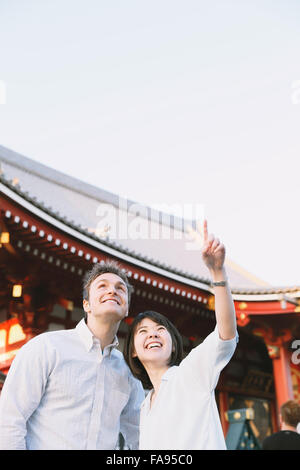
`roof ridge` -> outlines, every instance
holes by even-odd
[[[81,186],[81,188],[76,187],[76,192],[80,192],[86,196],[97,198],[95,192],[99,192],[100,197],[106,196],[110,198],[118,198],[118,195],[108,191],[69,175],[61,171],[46,165],[12,150],[0,145],[0,160],[2,160],[8,164],[15,166],[20,169],[28,172],[60,185],[65,188],[74,190],[75,188],[71,184],[72,182]],[[63,176],[64,180],[61,180]],[[110,199],[109,202],[113,202]]]
[[[109,203],[120,209],[120,201],[123,201],[127,204],[121,207],[132,213],[136,214],[141,212],[138,208],[142,209],[142,215],[144,216],[144,208],[147,212],[147,220],[152,220],[162,224],[166,223],[174,229],[185,231],[185,222],[193,226],[194,221],[188,220],[175,215],[164,212],[142,203],[128,199],[119,195],[103,189],[62,172],[5,147],[0,144],[0,162],[3,161],[8,164],[16,167],[22,170],[35,175],[60,186],[98,201]]]

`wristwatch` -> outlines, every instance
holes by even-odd
[[[211,284],[212,287],[225,286],[227,285],[227,281],[212,281]]]

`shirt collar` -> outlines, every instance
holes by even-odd
[[[167,382],[169,379],[175,372],[177,368],[177,366],[171,366],[163,375],[161,380]],[[147,394],[141,405],[142,408],[146,406],[147,407],[150,409],[150,399],[152,391],[152,388]]]
[[[173,375],[177,368],[177,366],[171,366],[163,375],[161,380],[164,381],[168,381],[171,376]]]
[[[80,339],[84,345],[87,351],[89,351],[92,349],[94,342],[95,342],[99,341],[93,334],[87,325],[84,318],[77,324],[76,329],[77,331]],[[106,347],[110,349],[110,352],[119,345],[118,339],[115,335],[113,342],[109,345]]]

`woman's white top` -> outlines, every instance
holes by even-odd
[[[235,350],[239,335],[230,340],[221,340],[216,326],[214,331],[206,337],[204,341],[189,353],[179,366],[173,366],[163,375],[161,384],[157,395],[150,410],[150,391],[141,406],[140,427],[140,450],[161,450],[226,449],[225,441],[216,404],[214,391],[218,381],[220,373],[230,360]]]

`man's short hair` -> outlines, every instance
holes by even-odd
[[[281,417],[283,422],[288,425],[293,427],[297,427],[297,426],[300,421],[300,404],[294,400],[290,400],[286,402],[281,406],[280,411]]]
[[[83,278],[83,299],[89,301],[89,289],[91,284],[96,278],[102,274],[106,273],[110,273],[114,274],[118,276],[123,280],[126,285],[128,294],[128,305],[129,307],[132,292],[134,287],[129,283],[126,273],[117,262],[108,260],[107,261],[94,264],[91,270],[86,273]]]

